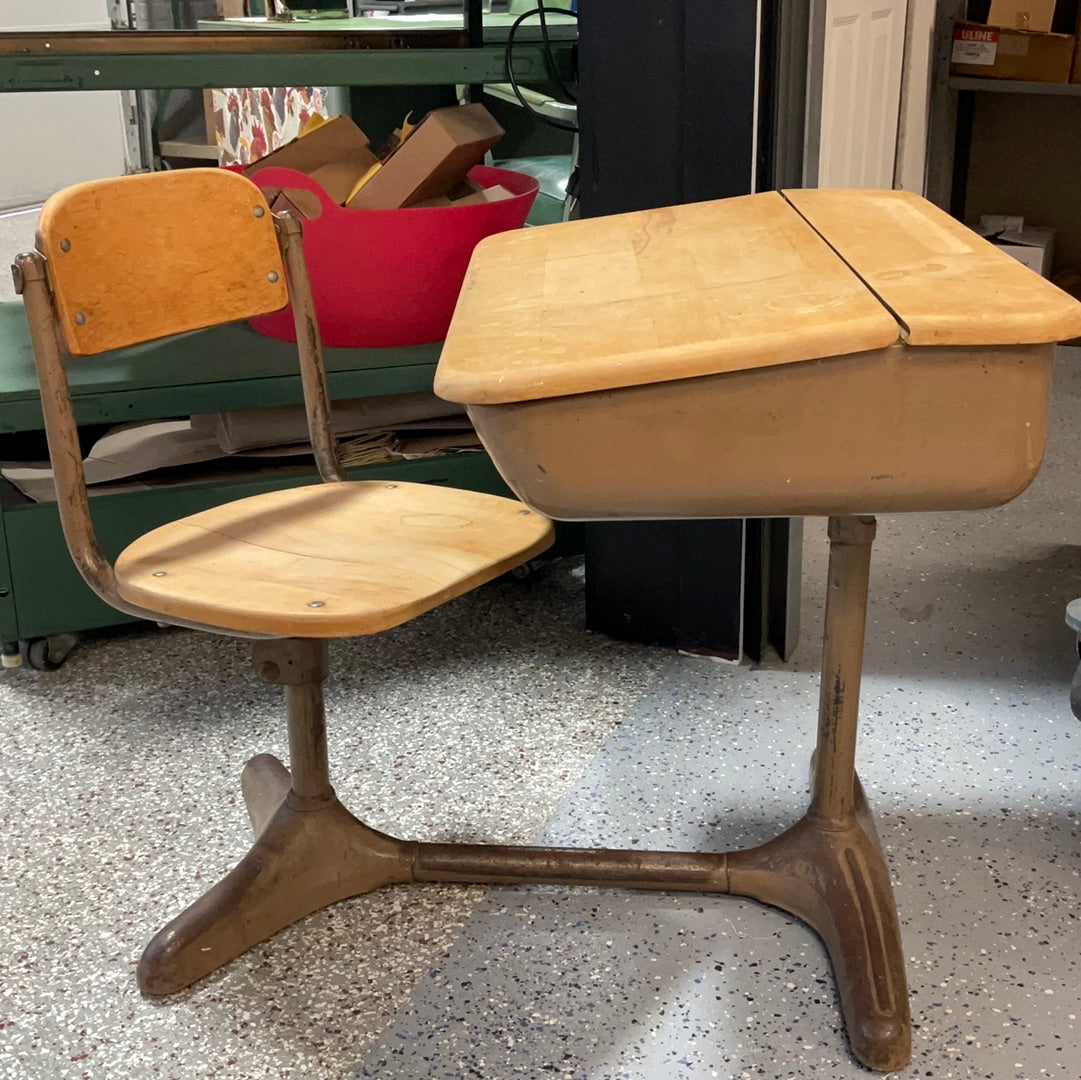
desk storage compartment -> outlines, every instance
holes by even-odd
[[[763,194],[556,225],[487,239],[477,248],[437,371],[436,393],[463,404],[506,481],[524,501],[556,519],[699,518],[869,514],[983,508],[1005,503],[1025,489],[1039,470],[1045,442],[1054,343],[1081,332],[1081,305],[935,207],[905,192],[810,190]]]
[[[908,348],[898,345],[878,351],[767,368],[510,404],[469,406],[469,415],[507,483],[526,503],[556,519],[761,517],[971,509],[1000,505],[1019,494],[1034,479],[1043,456],[1054,346],[999,348]]]

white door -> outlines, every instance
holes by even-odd
[[[893,187],[905,40],[906,0],[819,0],[809,73],[809,101],[818,108],[818,116],[808,116],[807,184],[821,187]]]

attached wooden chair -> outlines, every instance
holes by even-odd
[[[298,919],[331,903],[394,882],[447,879],[445,858],[456,851],[467,860],[458,880],[491,880],[471,872],[484,849],[403,842],[367,828],[339,803],[329,780],[322,691],[329,639],[378,633],[437,607],[535,556],[553,540],[550,522],[512,499],[409,483],[347,482],[330,427],[326,377],[298,221],[272,215],[258,187],[229,171],[199,169],[82,183],[53,196],[42,209],[37,251],[17,257],[13,270],[30,325],[62,526],[73,557],[87,583],[105,602],[136,617],[255,640],[254,663],[260,678],[286,688],[291,769],[269,755],[256,756],[243,770],[242,787],[256,837],[250,852],[234,870],[155,936],[138,963],[138,983],[147,994],[168,994],[189,985]],[[95,537],[65,365],[69,357],[91,357],[108,350],[282,309],[292,297],[308,424],[322,484],[255,496],[174,521],[137,539],[110,566]]]

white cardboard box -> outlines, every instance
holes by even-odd
[[[1023,218],[995,215],[981,216],[980,233],[1005,252],[1045,278],[1050,276],[1054,246],[1055,229],[1026,226]]]

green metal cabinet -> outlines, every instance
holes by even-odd
[[[68,370],[79,424],[117,423],[237,409],[300,403],[303,399],[293,346],[260,336],[243,325],[230,325],[70,363]],[[7,481],[0,480],[0,639],[9,654],[24,640],[124,623],[131,619],[100,602],[78,576],[62,536],[55,504],[30,502]],[[264,473],[257,470],[92,498],[91,509],[103,548],[111,557],[143,532],[165,522],[226,501],[319,480],[311,464]],[[332,396],[341,399],[425,390],[431,386],[439,345],[393,349],[327,349],[327,367]],[[41,430],[42,420],[33,361],[21,304],[0,304],[0,436]],[[401,480],[444,484],[494,493],[508,492],[486,455],[477,453],[351,469],[352,478]]]

